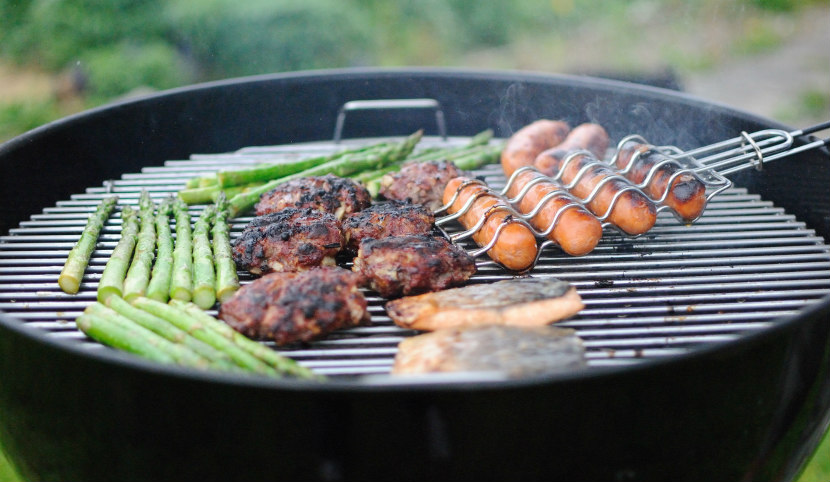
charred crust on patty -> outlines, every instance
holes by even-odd
[[[353,180],[328,174],[324,176],[314,176],[297,179],[286,182],[263,194],[255,207],[257,216],[280,211],[286,208],[310,208],[330,213],[339,219],[350,213],[359,211],[371,205],[371,196],[363,186]]]
[[[353,271],[361,275],[362,284],[388,298],[440,290],[462,284],[476,272],[475,260],[461,248],[440,237],[428,235],[407,235],[405,236],[392,236],[380,239],[366,239],[361,242],[358,255],[354,260]]]
[[[337,267],[321,267],[298,273],[271,273],[243,287],[228,301],[220,307],[219,317],[238,331],[252,338],[273,340],[279,345],[311,341],[339,329],[367,324],[370,320],[366,299],[358,288],[359,277],[350,271]]]
[[[342,229],[339,221],[331,214],[309,208],[303,209],[287,208],[281,211],[256,217],[245,227],[240,235],[232,243],[233,258],[240,269],[246,269],[255,274],[260,274],[275,271],[296,271],[331,263],[342,246]]]
[[[404,201],[389,201],[372,205],[364,210],[347,216],[342,223],[346,250],[352,254],[356,254],[361,241],[365,239],[380,239],[390,236],[396,236],[426,234],[431,233],[434,222],[434,214],[424,206]]]
[[[445,161],[426,161],[424,162],[410,162],[404,163],[398,172],[385,175],[381,180],[380,195],[389,200],[400,200],[423,205],[433,212],[443,205],[442,198],[444,189],[449,180],[466,174],[451,162]]]

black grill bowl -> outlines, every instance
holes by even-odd
[[[355,382],[342,379],[323,384],[201,374],[152,364],[112,350],[88,350],[43,334],[0,312],[0,438],[3,448],[27,480],[434,480],[785,481],[793,478],[830,422],[830,300],[826,298],[756,334],[684,355],[627,367],[598,367],[585,373],[510,381]],[[44,126],[0,146],[2,234],[46,207],[105,180],[195,153],[223,152],[247,146],[331,139],[339,107],[356,99],[431,98],[441,101],[450,135],[470,135],[491,127],[502,137],[540,117],[602,122],[614,139],[633,132],[687,149],[779,124],[675,92],[598,79],[523,73],[417,69],[385,70],[368,69],[280,74],[193,86],[93,110]],[[830,241],[830,173],[826,151],[812,151],[732,179],[785,209]],[[350,116],[343,137],[402,135],[420,127],[437,134],[430,118],[397,112]]]

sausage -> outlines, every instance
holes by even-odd
[[[674,178],[669,189],[668,183],[672,176],[683,168],[676,162],[672,161],[659,167],[650,181],[643,189],[653,199],[658,200],[662,198],[668,188],[668,194],[662,203],[669,207],[685,222],[691,222],[697,219],[702,213],[706,204],[706,186],[696,177],[690,173],[683,173]],[[649,150],[648,146],[637,144],[621,150],[616,158],[615,165],[620,171],[627,167],[634,153],[639,151],[641,155],[634,161],[634,165],[623,175],[637,185],[641,184],[655,165],[668,159],[665,155]]]
[[[501,154],[501,162],[504,172],[507,177],[511,176],[514,171],[524,166],[531,166],[538,155],[543,151],[559,144],[567,137],[570,127],[566,122],[542,119],[525,126],[514,133],[508,140]]]
[[[609,221],[626,233],[632,235],[639,235],[651,229],[656,221],[656,205],[640,192],[629,190],[623,192],[614,204],[613,209],[609,209],[616,193],[632,186],[630,182],[616,178],[605,182],[599,192],[586,206],[594,214]],[[534,161],[534,165],[544,174],[559,178],[564,185],[570,185],[583,167],[595,161],[590,156],[578,155],[566,165],[565,171],[559,174],[565,158],[573,151],[583,149],[592,153],[596,159],[602,159],[608,147],[608,135],[599,124],[586,123],[576,127],[560,145],[542,152]],[[570,190],[578,198],[584,199],[591,195],[594,188],[606,178],[618,175],[612,168],[601,165],[595,165],[588,168],[580,177],[578,181]]]
[[[585,123],[574,128],[560,144],[551,147],[550,149],[561,150],[567,152],[582,149],[589,151],[598,159],[603,159],[608,148],[609,142],[609,136],[602,126],[598,124],[589,123]],[[547,156],[537,155],[533,165],[543,173],[553,177],[553,165]]]
[[[612,223],[629,235],[637,235],[645,233],[655,224],[657,216],[655,204],[639,191],[627,190],[614,202],[615,194],[633,185],[625,179],[615,178],[605,182],[596,195],[586,206],[590,211]],[[606,178],[617,175],[616,171],[604,165],[593,165],[584,172],[577,183],[570,190],[577,198],[584,199],[590,196],[595,187]],[[565,165],[561,178],[563,184],[570,185],[583,167],[596,161],[590,156],[578,155]],[[558,174],[564,160],[568,155],[568,151],[554,149],[543,152],[540,157],[545,156],[544,161],[550,168],[554,175]]]
[[[532,267],[537,255],[537,245],[535,236],[528,226],[515,221],[509,212],[497,210],[490,214],[482,227],[472,235],[473,240],[480,246],[486,246],[492,241],[500,225],[504,222],[508,223],[500,232],[494,246],[487,251],[488,255],[494,260],[506,268],[515,271],[522,271]],[[496,194],[487,193],[479,196],[473,203],[466,213],[460,216],[459,221],[465,228],[472,229],[491,209],[510,205]],[[447,210],[451,214],[460,211],[470,197],[487,189],[479,184],[472,184],[462,187],[457,198]],[[443,198],[445,205],[450,202],[461,185],[470,179],[463,177],[456,177],[449,181],[444,191]]]
[[[547,237],[558,244],[565,253],[575,256],[585,255],[594,249],[602,236],[602,226],[597,218],[580,205],[573,205],[574,201],[570,197],[562,196],[553,196],[544,202],[544,206],[530,219],[530,223],[540,231],[547,231],[556,218],[556,224]],[[516,175],[513,183],[508,190],[507,195],[511,198],[515,198],[529,182],[540,177],[546,179],[532,185],[526,193],[517,202],[517,209],[524,214],[528,214],[532,212],[547,194],[559,191],[565,192],[561,185],[548,179],[542,174],[532,171],[525,171]]]

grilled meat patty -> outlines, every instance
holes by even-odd
[[[273,340],[279,345],[300,341],[309,341],[325,335],[335,330],[368,323],[370,319],[365,298],[358,288],[359,277],[346,269],[335,267],[321,267],[302,272],[270,273],[240,288],[231,299],[221,305],[218,317],[241,333],[252,338]]]
[[[361,241],[368,238],[380,239],[390,236],[396,236],[422,234],[430,234],[434,221],[434,217],[431,211],[418,204],[414,204],[404,201],[390,201],[372,205],[361,211],[347,215],[342,223],[344,234],[345,248],[352,253],[357,253]]]
[[[256,215],[262,215],[279,211],[288,207],[299,208],[311,208],[333,214],[337,219],[341,219],[347,214],[365,209],[371,204],[371,197],[365,188],[353,180],[328,174],[323,176],[301,178],[284,183],[261,196],[259,201],[255,207]]]
[[[552,278],[516,278],[488,284],[478,284],[415,296],[410,296],[387,302],[385,307],[388,314],[397,325],[408,329],[431,330],[463,326],[489,324],[527,326],[545,325],[574,315],[584,307],[580,296],[569,283]]]
[[[443,238],[426,235],[407,235],[405,236],[392,236],[380,239],[366,239],[361,242],[358,254],[354,261],[352,270],[361,275],[365,285],[387,298],[439,290],[458,285],[464,282],[477,271],[474,259],[461,248]]]
[[[392,200],[403,200],[426,206],[431,211],[435,211],[443,205],[442,197],[446,185],[450,179],[466,174],[457,168],[453,163],[445,161],[406,162],[398,172],[385,175],[381,180],[381,187],[379,192],[384,198]]]
[[[582,341],[573,330],[546,326],[526,327],[495,325],[485,325],[444,329],[406,339],[399,343],[392,374],[410,374],[459,371],[498,372],[509,377],[515,377],[572,371],[586,367],[585,350]]]
[[[233,258],[239,269],[244,269],[254,274],[260,274],[276,271],[301,271],[317,266],[335,264],[335,257],[342,247],[342,232],[340,222],[331,214],[311,209],[286,208],[278,212],[256,217],[244,228],[240,236],[232,242]]]

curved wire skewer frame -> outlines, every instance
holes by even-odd
[[[558,243],[547,238],[554,230],[565,212],[570,209],[581,209],[594,216],[605,229],[614,229],[626,237],[635,238],[639,236],[626,233],[608,220],[621,196],[629,191],[637,192],[654,203],[657,211],[669,210],[680,222],[691,223],[699,219],[683,219],[665,203],[675,180],[680,176],[691,175],[706,187],[703,212],[711,199],[734,184],[725,176],[750,168],[761,171],[765,163],[801,152],[830,145],[830,138],[815,141],[793,148],[794,138],[830,128],[830,121],[804,129],[790,132],[778,129],[768,129],[751,133],[743,132],[737,137],[684,152],[675,146],[657,146],[649,143],[640,135],[630,135],[619,141],[610,160],[606,162],[595,157],[591,152],[584,150],[573,151],[564,158],[556,176],[547,176],[531,166],[516,169],[500,192],[489,188],[484,181],[473,179],[461,183],[449,201],[435,211],[436,215],[447,212],[457,200],[462,190],[473,183],[484,188],[471,196],[457,212],[436,218],[436,226],[453,242],[469,238],[483,227],[492,214],[499,211],[509,213],[487,244],[469,253],[476,258],[494,247],[502,230],[510,223],[520,223],[528,227],[536,237],[543,240],[538,246],[535,260],[526,272],[535,266],[543,250]],[[476,199],[484,195],[496,196],[501,202],[489,209],[473,227],[450,235],[442,228],[445,224],[458,219],[469,211]],[[604,213],[596,214],[586,208],[598,195],[604,186],[614,180],[626,185],[616,191]],[[573,195],[571,191],[587,174],[598,168],[609,169],[613,172],[598,182],[586,197],[580,198]],[[529,212],[521,212],[516,208],[534,185],[544,182],[551,183],[557,188],[543,196]],[[550,201],[557,198],[567,199],[568,203],[560,208],[545,229],[537,229],[530,222]],[[633,183],[627,177],[641,157],[652,153],[660,154],[661,159],[654,164],[640,183]],[[659,197],[648,196],[646,189],[661,169],[670,165],[676,169],[667,180],[665,189]],[[518,176],[525,172],[534,172],[535,176],[512,198],[507,197]],[[582,165],[568,184],[563,183],[561,178],[569,165],[581,158]],[[618,156],[627,149],[632,149],[633,153],[624,168],[617,167]]]

